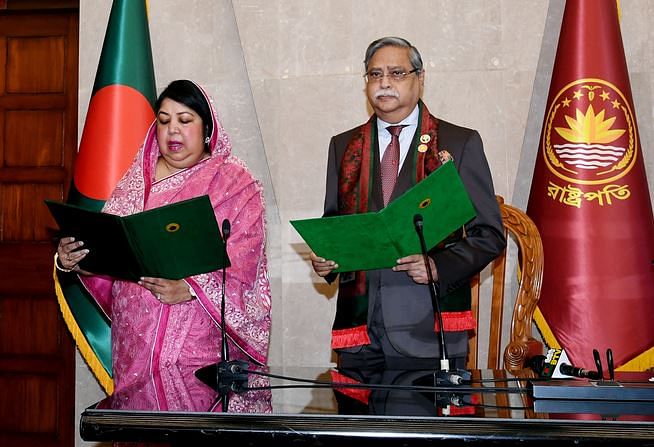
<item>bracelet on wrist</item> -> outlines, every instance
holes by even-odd
[[[62,266],[64,265],[60,264],[58,253],[55,253],[54,257],[54,261],[56,269],[62,272],[69,273],[73,271],[73,269],[68,269]]]
[[[198,298],[196,293],[190,284],[185,280],[184,281],[188,287],[188,291],[191,296],[191,300]]]

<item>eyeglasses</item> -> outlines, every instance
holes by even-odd
[[[412,70],[407,72],[399,69],[395,69],[386,74],[380,70],[372,70],[364,75],[366,82],[376,82],[382,80],[386,76],[393,80],[398,82],[404,80],[409,75],[413,73],[420,72],[420,68],[415,68]]]

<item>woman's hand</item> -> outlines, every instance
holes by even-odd
[[[189,284],[183,280],[172,280],[160,278],[146,277],[142,277],[138,284],[149,290],[154,296],[158,300],[162,303],[170,305],[190,301],[196,297],[191,293]]]
[[[310,257],[314,271],[321,277],[325,277],[335,269],[339,266],[333,261],[329,260],[319,257],[313,252],[311,252]]]
[[[73,271],[79,273],[88,274],[90,273],[81,270],[78,265],[81,260],[85,258],[89,251],[88,249],[80,249],[84,245],[84,241],[76,241],[74,237],[65,237],[60,239],[57,250],[57,261],[60,267],[65,271]]]

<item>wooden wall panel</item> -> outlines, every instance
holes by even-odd
[[[0,67],[6,67],[6,42],[7,40],[5,36],[0,36]],[[5,69],[0,69],[0,95],[2,95],[6,92],[5,83]]]
[[[44,199],[57,200],[62,200],[62,186],[55,184],[0,184],[0,241],[5,242],[31,241],[50,242],[53,236],[53,230],[56,226],[44,203]]]
[[[63,137],[63,125],[64,119],[63,110],[7,110],[5,114],[4,139],[3,138],[4,153],[2,161],[4,167],[30,166],[34,167],[62,166],[64,146]]]
[[[74,344],[59,312],[53,284],[54,225],[43,199],[64,200],[72,178],[72,170],[77,144],[78,3],[58,0],[22,0],[11,3],[12,7],[0,12],[0,446],[43,447],[71,447],[75,442],[75,374]]]
[[[60,340],[64,335],[58,320],[58,310],[56,302],[49,297],[34,297],[27,300],[23,297],[0,300],[0,355],[24,355],[29,354],[33,356],[52,356],[58,354]],[[25,337],[13,337],[17,333],[25,333]],[[2,317],[11,315],[11,318]]]
[[[56,434],[57,428],[56,407],[58,399],[56,378],[49,375],[5,374],[0,374],[0,387],[3,391],[3,397],[0,401],[0,430],[13,432],[42,433]],[[13,403],[21,402],[22,412],[17,412]]]
[[[54,287],[52,275],[54,250],[52,243],[31,244],[21,243],[11,243],[9,244],[0,244],[0,300],[7,299],[16,299],[20,297],[26,301],[45,294],[55,301]],[[28,336],[32,335],[21,332],[11,337]],[[15,318],[10,314],[6,314],[1,318]],[[38,314],[39,320],[42,315]],[[40,324],[37,319],[36,324]]]
[[[64,91],[64,74],[65,70],[64,55],[64,38],[41,37],[24,37],[17,38],[12,37],[7,39],[6,72],[6,93],[60,93]]]
[[[4,98],[6,90],[5,78],[6,56],[6,44],[7,40],[5,36],[0,36],[0,98]],[[0,160],[4,160],[4,125],[0,125]],[[0,106],[0,123],[4,123],[4,108]]]

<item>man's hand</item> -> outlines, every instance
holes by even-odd
[[[428,284],[428,274],[425,265],[424,259],[422,254],[417,254],[397,259],[397,265],[391,269],[396,272],[405,271],[409,277],[411,277],[413,281],[419,284]],[[431,268],[433,279],[435,281],[439,278],[434,260],[428,256],[429,264]]]
[[[311,252],[310,257],[314,271],[321,277],[325,277],[335,269],[339,266],[333,261],[329,260],[319,257],[313,252]]]

